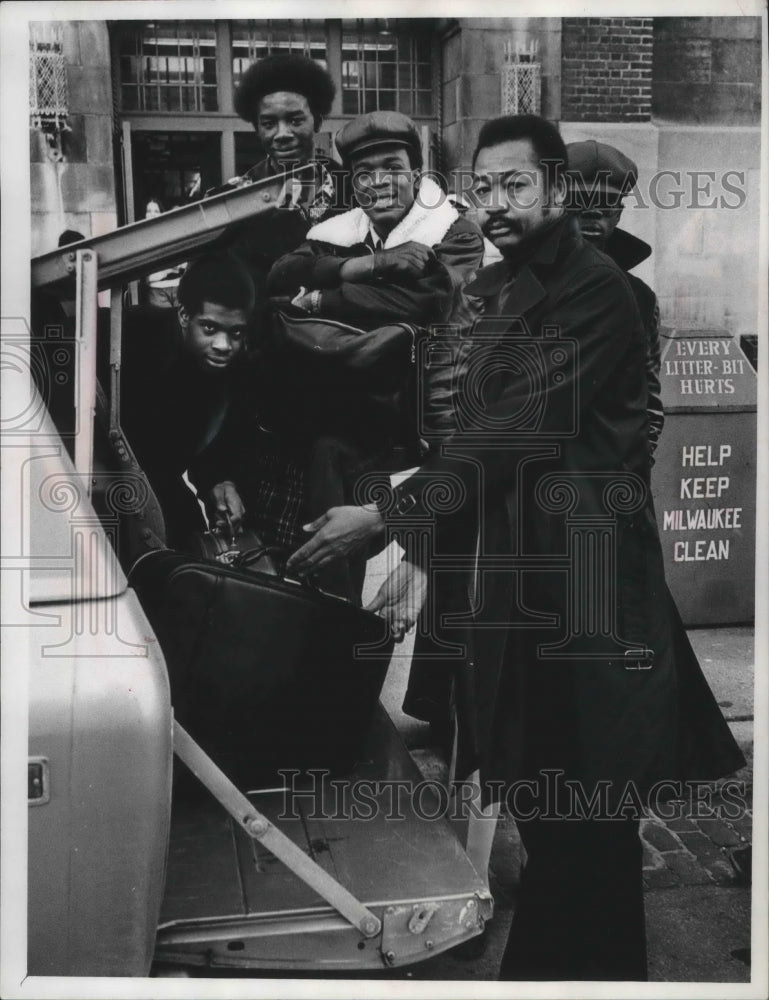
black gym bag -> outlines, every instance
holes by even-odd
[[[129,579],[157,636],[167,663],[176,718],[235,782],[249,786],[280,783],[279,770],[321,768],[337,774],[350,771],[365,752],[365,744],[392,653],[393,641],[385,622],[376,615],[309,586],[283,578],[270,551],[258,546],[221,561],[204,561],[168,550],[146,553],[132,568]],[[204,539],[201,547],[209,553],[216,544]]]

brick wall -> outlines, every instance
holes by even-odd
[[[651,112],[652,76],[652,18],[564,18],[562,26],[562,118],[566,121],[599,121],[612,122],[649,120]]]

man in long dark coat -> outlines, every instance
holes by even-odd
[[[660,373],[661,357],[659,305],[653,290],[631,270],[649,257],[653,250],[647,243],[618,226],[623,210],[622,199],[632,191],[638,180],[638,169],[635,163],[618,149],[605,143],[588,140],[568,144],[567,206],[578,220],[583,238],[608,255],[625,271],[636,301],[647,338],[646,372],[647,376],[648,442],[650,453],[654,455],[664,424],[664,412],[661,399]],[[403,707],[407,713],[430,723],[430,742],[448,751],[454,738],[451,705],[456,666],[461,664],[460,658],[448,656],[452,646],[456,655],[459,634],[455,625],[441,630],[439,621],[431,621],[429,633],[420,628],[415,644],[409,680]],[[447,577],[439,581],[443,591],[439,596],[442,615],[461,614],[468,606],[468,587],[459,579]]]
[[[486,800],[500,798],[515,815],[528,856],[500,978],[522,980],[643,980],[647,977],[639,822],[643,806],[684,780],[717,778],[745,763],[695,661],[676,658],[680,629],[665,588],[661,550],[649,491],[650,457],[647,442],[646,339],[633,293],[621,268],[583,240],[575,221],[564,215],[566,149],[554,126],[532,115],[490,120],[481,131],[475,159],[482,229],[503,254],[503,261],[482,270],[467,291],[485,298],[484,341],[469,372],[464,428],[395,491],[389,506],[331,509],[316,534],[289,563],[295,572],[310,572],[392,526],[406,545],[406,558],[385,583],[370,607],[382,611],[400,633],[417,618],[431,562],[430,546],[411,539],[421,532],[437,539],[461,516],[476,517],[479,534],[472,644],[466,679]]]

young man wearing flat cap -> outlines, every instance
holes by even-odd
[[[274,264],[268,279],[268,294],[275,296],[296,295],[302,287],[307,291],[294,302],[306,312],[369,329],[391,321],[421,324],[447,322],[456,306],[460,289],[480,265],[483,251],[482,235],[475,224],[463,218],[434,181],[421,175],[422,153],[420,134],[412,121],[398,112],[377,111],[356,118],[343,127],[335,140],[341,157],[351,173],[357,208],[312,226],[303,245]]]
[[[636,300],[647,337],[648,347],[646,362],[648,389],[649,444],[652,456],[656,448],[664,423],[659,374],[661,360],[659,307],[656,296],[650,287],[638,277],[628,272],[651,255],[652,249],[648,244],[623,229],[617,228],[623,209],[622,200],[637,183],[638,171],[635,163],[615,147],[595,140],[567,144],[568,164],[567,179],[570,185],[569,206],[577,217],[583,237],[614,260],[626,273]]]
[[[377,111],[356,118],[341,129],[335,141],[344,165],[350,170],[357,207],[312,226],[304,243],[275,264],[267,278],[268,295],[291,300],[293,306],[306,314],[337,321],[368,331],[393,322],[418,326],[468,322],[470,307],[461,290],[481,265],[484,250],[482,234],[475,224],[464,218],[433,180],[422,175],[422,145],[415,123],[399,112]],[[322,439],[313,443],[308,492],[312,516],[323,514],[329,507],[349,501],[339,474],[342,465],[349,470],[351,458],[368,452],[369,441],[363,428],[363,413],[349,414],[349,425],[342,428],[343,435],[354,448],[340,461],[341,440]],[[436,427],[451,420],[450,401],[444,379],[428,381],[424,391],[426,418]],[[347,595],[359,601],[363,578],[361,573]],[[410,419],[416,432],[417,413]]]

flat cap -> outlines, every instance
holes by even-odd
[[[638,173],[636,163],[613,146],[592,140],[567,144],[568,158],[567,177],[576,188],[584,187],[588,189],[598,186],[605,191],[620,195],[626,195],[637,183]]]
[[[381,145],[399,145],[405,147],[411,155],[411,163],[421,167],[422,159],[421,138],[418,129],[410,118],[398,112],[392,111],[375,111],[360,116],[349,122],[340,130],[336,137],[336,143],[339,154],[343,161],[348,161],[353,155]]]

